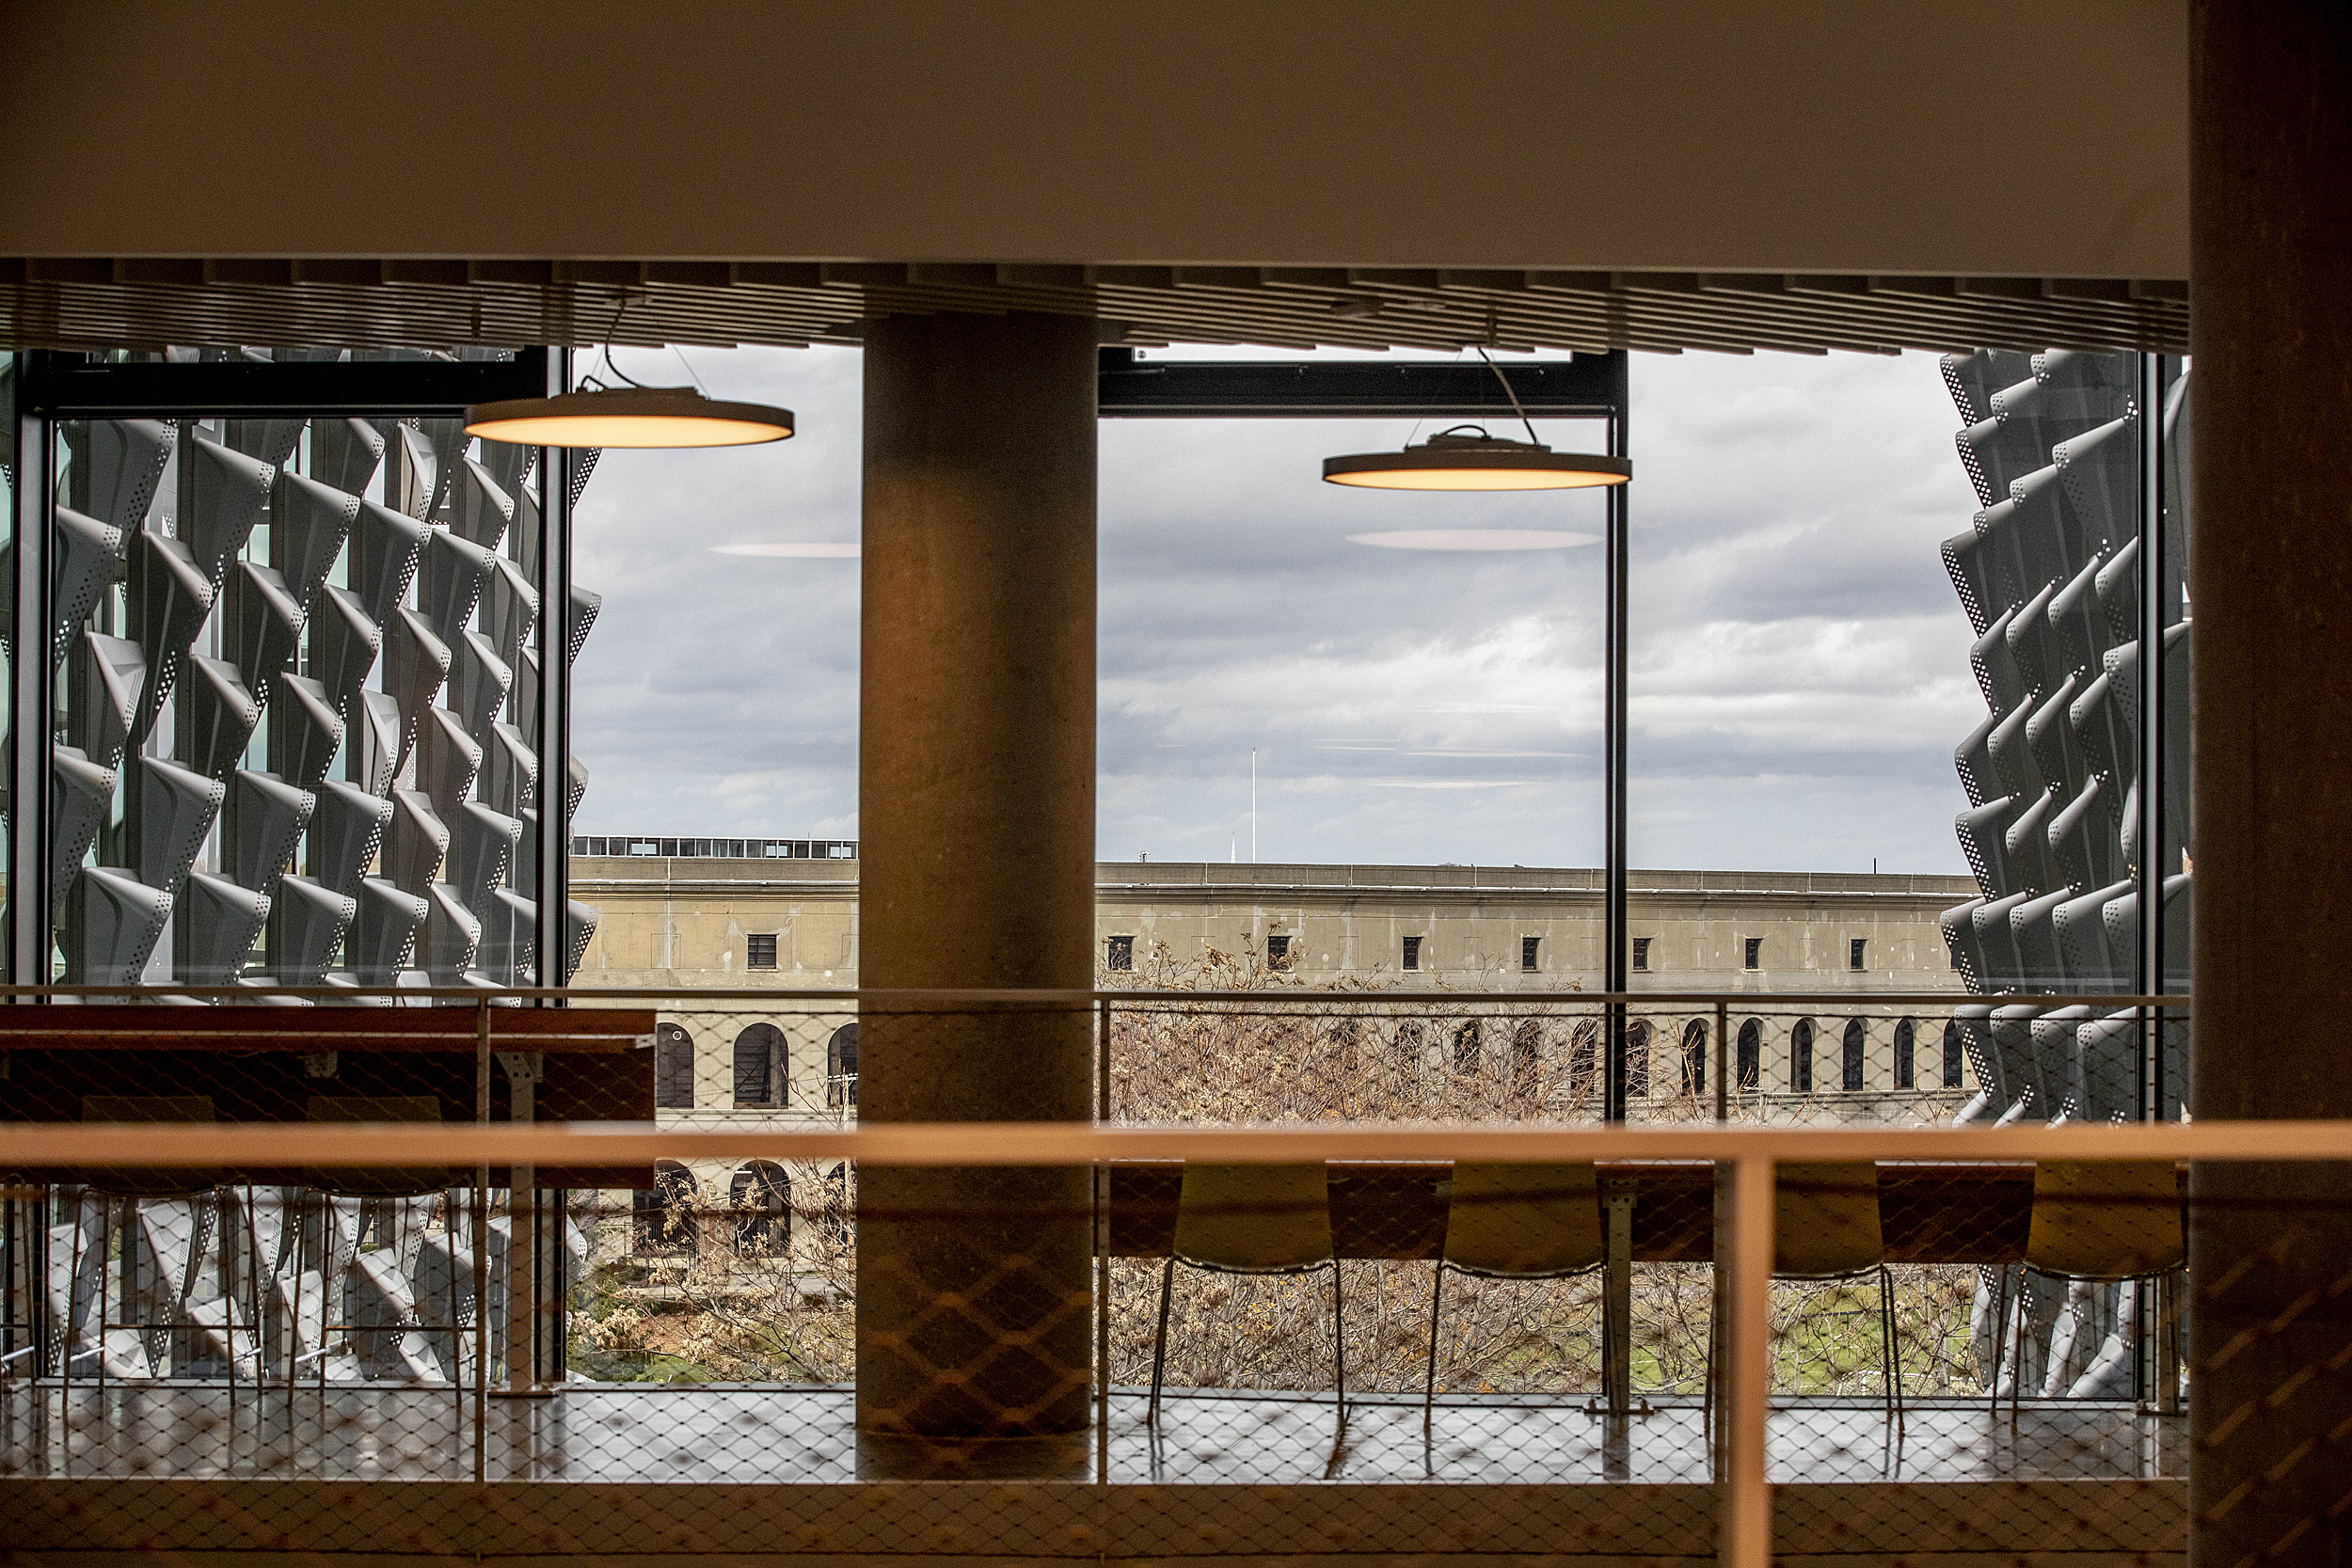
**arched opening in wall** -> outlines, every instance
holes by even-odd
[[[1597,1020],[1587,1019],[1578,1022],[1571,1033],[1567,1064],[1569,1091],[1573,1102],[1581,1104],[1597,1090],[1598,1080],[1598,1057],[1601,1028]]]
[[[695,1253],[697,1238],[693,1211],[697,1185],[691,1174],[681,1164],[666,1161],[656,1164],[654,1187],[632,1192],[631,1250],[640,1257],[691,1257]]]
[[[1760,1089],[1762,1024],[1759,1020],[1752,1018],[1741,1022],[1736,1041],[1737,1073],[1736,1085],[1740,1091]]]
[[[1531,1019],[1518,1022],[1514,1027],[1511,1039],[1510,1089],[1513,1101],[1529,1109],[1539,1107],[1543,1095],[1541,1078],[1541,1030],[1538,1022]]]
[[[1865,1088],[1867,1030],[1861,1018],[1851,1018],[1844,1028],[1841,1044],[1841,1088],[1849,1093]]]
[[[1650,1055],[1653,1037],[1652,1026],[1643,1020],[1628,1022],[1625,1035],[1626,1093],[1629,1098],[1646,1097],[1650,1092],[1652,1079]]]
[[[1452,1045],[1452,1069],[1458,1074],[1475,1073],[1480,1067],[1482,1045],[1480,1022],[1474,1018],[1462,1022],[1454,1033]]]
[[[852,1022],[836,1029],[827,1041],[826,1099],[828,1106],[854,1108],[857,1104],[858,1057],[858,1023]]]
[[[1894,1062],[1895,1086],[1899,1089],[1915,1088],[1915,1024],[1910,1017],[1898,1021],[1894,1035]]]
[[[658,1024],[655,1045],[655,1073],[656,1107],[667,1109],[691,1109],[694,1103],[694,1051],[691,1037],[683,1026],[670,1022]]]
[[[1816,1028],[1812,1019],[1799,1019],[1792,1028],[1790,1049],[1789,1087],[1795,1093],[1811,1093],[1814,1085],[1813,1061]]]
[[[1327,1043],[1337,1075],[1343,1084],[1351,1085],[1360,1069],[1359,1036],[1359,1020],[1351,1014],[1332,1020],[1328,1027]]]
[[[739,1168],[730,1180],[729,1203],[734,1221],[734,1243],[737,1255],[747,1258],[769,1258],[785,1256],[789,1243],[790,1180],[783,1166],[772,1162],[756,1161]]]
[[[850,1248],[853,1240],[853,1199],[847,1164],[836,1164],[825,1176],[821,1202],[815,1216],[820,1235],[829,1245],[842,1249]]]
[[[762,1022],[750,1025],[739,1033],[734,1044],[733,1064],[734,1104],[739,1108],[781,1107],[784,1103],[784,1038],[776,1025]]]
[[[1694,1097],[1707,1093],[1707,1056],[1709,1040],[1708,1026],[1705,1021],[1694,1019],[1688,1022],[1682,1034],[1680,1057],[1681,1089],[1684,1094]]]
[[[1942,1046],[1942,1086],[1948,1089],[1963,1087],[1964,1083],[1964,1055],[1963,1032],[1957,1020],[1947,1020],[1944,1027]]]
[[[1398,1021],[1394,1031],[1392,1054],[1394,1065],[1399,1071],[1408,1074],[1417,1073],[1425,1066],[1422,1022],[1419,1020],[1410,1018]]]

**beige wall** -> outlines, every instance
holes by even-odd
[[[1097,866],[1097,954],[1113,935],[1134,936],[1138,982],[1148,978],[1155,952],[1172,966],[1197,965],[1211,953],[1262,957],[1269,933],[1292,936],[1293,972],[1307,980],[1384,974],[1405,984],[1518,989],[1597,988],[1602,974],[1599,874],[1587,869],[1104,863]],[[1633,873],[1629,934],[1652,939],[1650,972],[1635,976],[1636,988],[1897,990],[1960,990],[1935,916],[1976,894],[1969,878],[1647,871]],[[576,858],[574,895],[600,910],[599,927],[574,983],[584,986],[855,988],[857,863],[644,859]],[[777,968],[747,970],[747,937],[777,936]],[[1398,974],[1405,936],[1423,937],[1420,972]],[[1537,972],[1520,970],[1521,940],[1539,938]],[[1743,969],[1744,938],[1762,938],[1759,970]],[[1848,942],[1866,939],[1866,970],[1850,970]]]
[[[1767,6],[1741,0],[1491,0],[1436,8],[1417,0],[416,0],[392,8],[272,0],[128,5],[16,0],[0,24],[0,141],[10,152],[0,255],[954,260],[2186,277],[2185,0],[1822,0]]]
[[[779,986],[799,989],[853,989],[856,985],[857,862],[581,857],[572,860],[573,895],[599,910],[599,923],[573,983],[582,986]],[[777,936],[778,964],[773,971],[747,971],[747,936],[757,933]]]
[[[1793,1012],[1759,1014],[1761,1095],[1747,1097],[1748,1112],[1783,1119],[1946,1119],[1975,1085],[1943,1085],[1941,1010],[1868,1005],[1870,993],[1960,990],[1935,916],[1976,894],[1969,878],[1646,871],[1632,874],[1630,934],[1653,939],[1651,972],[1632,976],[1636,990],[1853,991],[1855,1006],[1815,1010],[1815,1094],[1792,1091]],[[1371,980],[1410,992],[1599,990],[1600,874],[1589,869],[1117,863],[1097,865],[1097,955],[1113,935],[1136,937],[1136,985],[1152,981],[1152,942],[1172,967],[1198,964],[1210,949],[1247,960],[1264,953],[1267,934],[1291,934],[1300,981]],[[572,862],[574,895],[600,910],[599,927],[575,984],[696,989],[849,990],[856,986],[857,862],[579,857]],[[659,1113],[664,1125],[719,1128],[787,1120],[825,1122],[851,1113],[827,1101],[826,1043],[853,1016],[849,1002],[776,1005],[716,998],[664,1000],[662,1019],[686,1030],[694,1049],[694,1107]],[[732,1066],[737,1037],[764,1022],[785,1035],[786,1102],[777,1108],[736,1104]],[[1671,1100],[1674,1043],[1689,1022],[1712,1010],[1664,1004],[1632,1012],[1657,1032],[1655,1084]],[[1837,1091],[1844,1031],[1851,1017],[1865,1023],[1865,1093]],[[1894,1090],[1898,1013],[1915,1015],[1917,1090]],[[739,1161],[690,1162],[703,1196],[722,1201]],[[746,970],[746,937],[776,934],[778,968]],[[1405,935],[1423,936],[1423,968],[1410,975],[1397,973]],[[797,1192],[813,1193],[824,1171],[796,1164],[788,1171]],[[1518,969],[1522,937],[1539,937],[1537,972]],[[1867,940],[1867,970],[1848,969],[1849,940]],[[1762,937],[1762,967],[1744,970],[1742,941]],[[1442,1042],[1432,1044],[1432,1073],[1442,1078]],[[1734,1033],[1747,1019],[1735,1005],[1727,1015]]]

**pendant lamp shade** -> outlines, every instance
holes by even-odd
[[[1629,460],[1603,455],[1556,452],[1543,444],[1495,437],[1477,426],[1462,426],[1432,436],[1425,442],[1400,451],[1336,456],[1324,460],[1325,482],[1359,487],[1419,490],[1516,490],[1581,488],[1626,483],[1631,476]]]
[[[510,443],[564,448],[680,448],[750,445],[788,438],[795,433],[793,413],[771,405],[714,401],[689,388],[625,388],[567,392],[545,398],[509,400],[475,405],[468,410],[466,429],[469,436]]]

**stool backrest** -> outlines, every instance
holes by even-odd
[[[1309,1268],[1333,1258],[1327,1168],[1321,1164],[1295,1165],[1208,1165],[1187,1163],[1183,1173],[1174,1246],[1175,1257],[1197,1266],[1238,1272],[1273,1272]]]
[[[2037,1164],[2026,1263],[2043,1274],[2088,1279],[2119,1279],[2168,1271],[2185,1261],[2177,1169],[2170,1162],[2088,1162]]]
[[[1597,1170],[1594,1164],[1513,1164],[1456,1163],[1452,1176],[1443,1256],[1445,1260],[1472,1273],[1513,1277],[1547,1277],[1581,1272],[1604,1260],[1606,1244],[1599,1206]]]
[[[1780,1164],[1777,1168],[1774,1201],[1774,1275],[1796,1278],[1824,1278],[1854,1274],[1885,1261],[1875,1164],[1865,1163]]]

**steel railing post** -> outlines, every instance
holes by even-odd
[[[1771,1364],[1770,1280],[1773,1257],[1773,1160],[1768,1156],[1741,1156],[1734,1162],[1731,1177],[1731,1247],[1719,1267],[1727,1267],[1724,1299],[1722,1465],[1718,1471],[1719,1560],[1724,1568],[1767,1568],[1771,1560],[1771,1498],[1767,1477],[1767,1428]]]
[[[1098,1162],[1094,1170],[1095,1202],[1096,1299],[1095,1354],[1098,1402],[1096,1429],[1096,1477],[1098,1485],[1108,1485],[1108,1438],[1110,1423],[1111,1366],[1109,1357],[1110,1269],[1110,1165]],[[1098,1123],[1108,1124],[1110,1117],[1111,1002],[1106,997],[1098,1003],[1097,1059]]]
[[[486,1481],[486,1441],[489,1352],[488,1326],[488,1236],[487,1216],[489,1166],[485,1159],[475,1170],[471,1221],[474,1327],[474,1424],[473,1438],[474,1480],[479,1484]],[[486,996],[477,1003],[476,1037],[476,1124],[486,1128],[490,1118],[491,1079],[491,1016]]]

